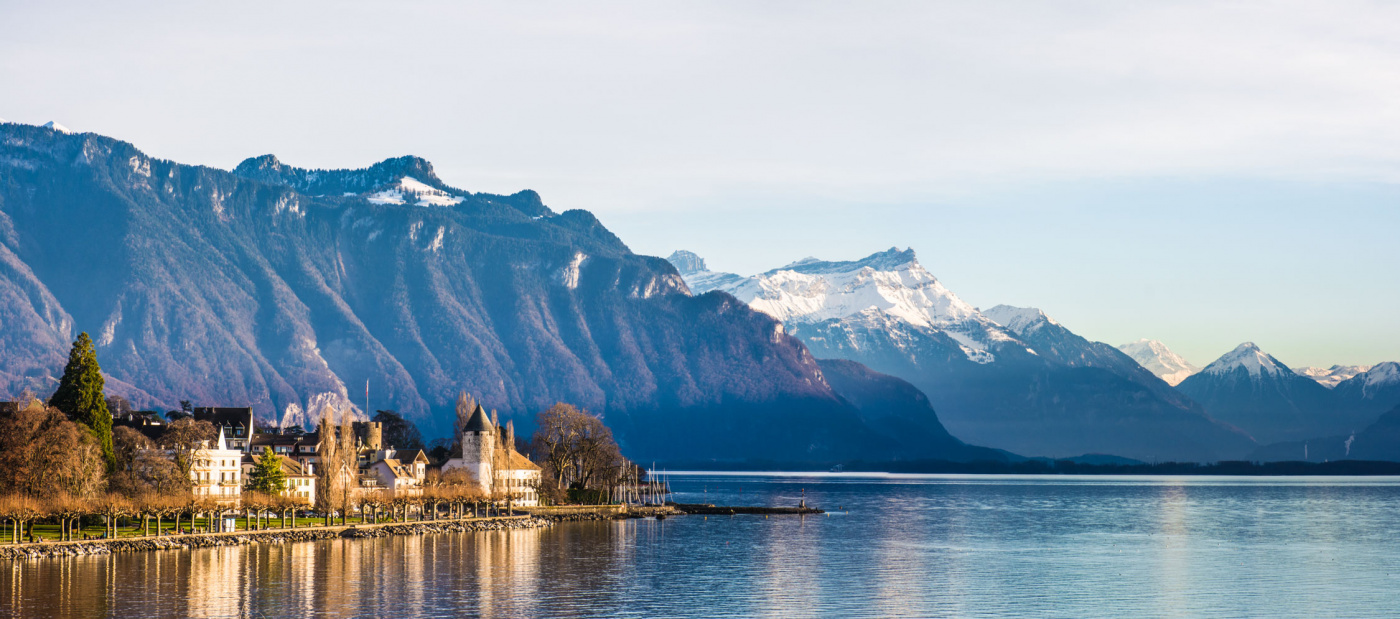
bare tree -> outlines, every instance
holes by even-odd
[[[595,489],[610,487],[620,479],[629,463],[623,458],[610,430],[600,418],[567,404],[559,403],[539,414],[536,420],[536,431],[532,439],[531,451],[542,463],[545,473],[553,482],[556,489],[562,490],[570,488]]]
[[[71,421],[60,410],[44,406],[36,401],[0,420],[0,492],[17,492],[33,497],[46,497],[61,492],[80,498],[89,498],[101,490],[105,466],[96,437],[91,431]]]
[[[171,423],[158,441],[158,445],[169,452],[170,458],[174,463],[180,477],[192,480],[192,472],[196,463],[218,437],[218,431],[209,421],[197,421],[192,418],[181,418]]]
[[[335,435],[335,427],[327,408],[318,420],[318,445],[317,449],[318,463],[316,493],[316,507],[323,513],[327,527],[331,524],[330,515],[335,508],[336,499],[339,495],[344,479],[339,466],[338,440]]]

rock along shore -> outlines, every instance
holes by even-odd
[[[205,534],[189,534],[107,540],[31,543],[12,545],[0,545],[0,560],[16,560],[95,555],[143,551],[192,549],[253,544],[275,544],[345,538],[368,538],[437,533],[454,533],[547,527],[560,522],[597,521],[682,515],[676,508],[659,506],[639,507],[635,506],[628,509],[613,507],[578,507],[528,510],[526,515],[450,520],[372,524],[351,524],[343,526],[312,526],[295,529],[284,529]]]
[[[511,516],[490,518],[377,524],[356,524],[341,526],[232,532],[227,533],[174,535],[128,539],[35,543],[0,546],[0,560],[14,560],[93,555],[159,550],[192,549],[253,544],[274,544],[344,538],[365,538],[452,532],[456,533],[545,527],[553,524],[554,519],[528,516]]]

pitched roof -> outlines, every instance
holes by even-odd
[[[542,470],[541,468],[526,457],[513,449],[508,451],[508,458],[506,464],[507,470]]]
[[[285,457],[280,457],[281,467],[286,475],[293,476],[311,476],[309,473],[305,473],[301,463],[291,458]],[[259,453],[255,454],[245,454],[242,459],[244,464],[252,463],[256,464],[261,462],[263,455]]]

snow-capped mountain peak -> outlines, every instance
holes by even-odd
[[[912,250],[899,251],[893,248],[856,261],[826,261],[807,259],[755,276],[734,287],[729,292],[758,310],[785,322],[790,321],[812,323],[855,316],[872,308],[914,325],[923,327],[945,325],[971,319],[982,319],[976,309],[959,298],[919,264]]]
[[[1365,365],[1353,365],[1349,366],[1339,365],[1335,365],[1325,369],[1316,367],[1294,368],[1295,373],[1313,379],[1323,386],[1330,389],[1335,387],[1340,383],[1360,374],[1367,372],[1373,366]]]
[[[989,363],[995,358],[989,347],[1005,342],[1021,345],[1007,331],[949,290],[919,263],[912,249],[893,248],[857,260],[830,261],[808,258],[750,277],[704,270],[704,262],[691,252],[676,252],[670,259],[694,293],[699,294],[714,290],[727,292],[755,309],[790,325],[816,324],[831,320],[839,320],[862,324],[886,317],[919,329],[939,331],[956,341],[967,358],[978,363]]]
[[[1136,341],[1118,346],[1119,349],[1145,368],[1169,384],[1175,386],[1188,377],[1200,371],[1198,367],[1176,354],[1160,341],[1144,338]]]
[[[1366,371],[1361,374],[1365,376],[1365,384],[1368,389],[1388,385],[1400,383],[1400,365],[1395,362],[1384,362],[1371,367]]]
[[[1274,376],[1286,373],[1293,373],[1288,367],[1260,349],[1254,342],[1245,342],[1210,364],[1202,372],[1217,375],[1234,372],[1238,368],[1245,368],[1251,377]]]
[[[714,290],[722,290],[727,292],[730,288],[747,279],[736,274],[723,272],[714,272],[709,270],[704,259],[693,252],[685,250],[677,250],[667,259],[677,270],[686,284],[694,294],[701,294]]]
[[[50,121],[41,126],[58,132],[67,134],[73,132],[65,126],[54,121]]]
[[[682,276],[694,273],[707,272],[708,268],[703,258],[693,252],[685,250],[676,250],[672,255],[667,258]]]
[[[1055,325],[1059,324],[1037,308],[1021,308],[1002,304],[983,311],[982,314],[1016,334],[1023,336],[1034,331],[1047,324]]]

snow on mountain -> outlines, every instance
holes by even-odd
[[[999,305],[987,310],[983,310],[982,314],[1018,335],[1023,336],[1033,332],[1046,325],[1059,325],[1037,308],[1022,308],[1005,305]]]
[[[746,278],[732,273],[710,271],[703,258],[692,252],[685,250],[678,250],[666,259],[677,269],[682,278],[694,294],[701,294],[718,289],[724,290]]]
[[[461,203],[464,198],[460,196],[455,196],[449,193],[426,184],[412,177],[406,176],[401,178],[391,187],[369,194],[366,199],[373,204],[404,204],[410,201],[419,206],[451,206]]]
[[[1202,408],[1113,347],[1078,336],[1038,310],[1001,306],[983,313],[953,293],[919,263],[913,251],[894,248],[853,261],[828,261],[810,257],[751,277],[710,271],[702,259],[690,252],[675,252],[669,259],[694,294],[721,291],[783,322],[787,332],[802,341],[817,359],[846,359],[908,381],[928,396],[948,430],[966,440],[980,440],[1019,453],[1059,457],[1087,453],[1110,453],[1142,459],[1212,460],[1242,455],[1254,446],[1246,435],[1209,419]]]
[[[1145,368],[1174,387],[1188,377],[1200,371],[1198,367],[1176,354],[1160,341],[1143,338],[1137,341],[1118,346],[1118,348]]]
[[[67,134],[73,132],[65,126],[54,121],[50,121],[41,126],[58,132]]]
[[[890,249],[859,260],[849,261],[824,261],[810,257],[749,278],[704,270],[704,261],[690,252],[672,254],[672,260],[693,292],[698,294],[717,289],[729,293],[753,308],[785,323],[812,324],[833,320],[872,321],[874,313],[886,315],[913,326],[941,331],[957,342],[968,359],[981,363],[992,362],[996,357],[987,349],[994,343],[1015,342],[1015,338],[948,289],[919,263],[912,249]]]
[[[1256,378],[1263,376],[1274,376],[1284,373],[1293,374],[1289,368],[1270,355],[1264,352],[1252,342],[1245,342],[1204,368],[1201,372],[1216,375],[1231,373],[1242,367],[1246,369],[1251,377]]]
[[[1338,385],[1338,389],[1361,399],[1366,400],[1379,398],[1400,401],[1400,365],[1395,362],[1384,362],[1375,365]]]
[[[1325,387],[1334,388],[1341,382],[1368,371],[1373,366],[1365,365],[1354,365],[1350,366],[1334,365],[1326,369],[1314,367],[1294,368],[1294,371],[1298,374],[1315,380]]]

